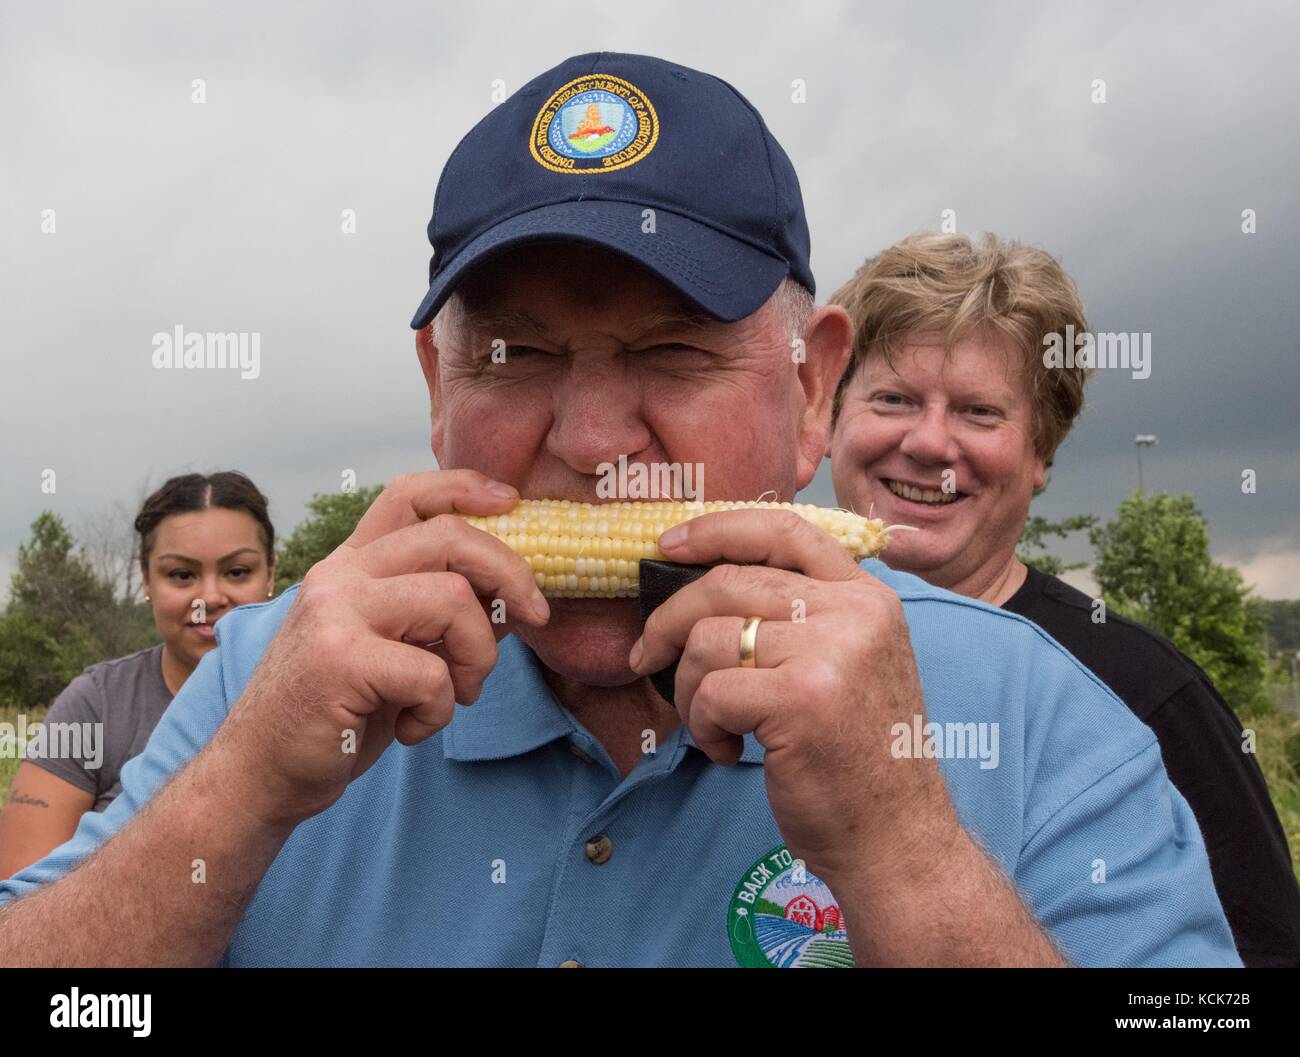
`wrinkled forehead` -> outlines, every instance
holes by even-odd
[[[475,329],[513,320],[526,321],[557,315],[587,317],[612,314],[629,323],[673,323],[696,328],[726,326],[638,262],[600,246],[572,241],[546,240],[514,246],[483,261],[456,287],[457,314]]]

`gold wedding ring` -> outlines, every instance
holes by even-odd
[[[756,616],[748,617],[743,626],[740,637],[740,659],[739,668],[756,668],[756,638],[758,626],[763,618]]]

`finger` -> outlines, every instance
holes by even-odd
[[[395,531],[376,540],[357,553],[356,562],[373,577],[386,578],[415,573],[453,571],[465,577],[479,596],[503,600],[508,617],[534,624],[544,623],[549,617],[549,606],[539,590],[528,562],[495,537],[468,524],[454,515],[441,515]]]
[[[446,663],[451,675],[457,702],[469,703],[476,699],[487,676],[495,665],[498,657],[497,640],[493,627],[470,583],[457,572],[410,574],[371,582],[358,601],[359,613],[375,633],[386,639],[400,641],[416,648],[442,640],[435,652]]]
[[[512,486],[496,481],[477,471],[465,468],[412,473],[394,477],[371,505],[343,546],[361,548],[390,533],[444,513],[457,512],[478,515],[506,513],[518,503],[519,494]]]
[[[455,705],[452,680],[446,664],[439,658],[426,652],[377,637],[364,641],[360,669],[365,685],[365,695],[378,711],[384,709],[397,710],[393,735],[404,745],[415,744],[446,726],[453,717]]]
[[[755,669],[722,668],[706,674],[695,693],[689,730],[697,746],[716,763],[730,766],[738,761],[743,751],[743,736],[751,733],[765,746],[765,730],[778,709],[792,707],[792,692],[784,671],[769,668]]]
[[[761,564],[798,572],[817,580],[840,581],[856,578],[861,571],[857,562],[834,537],[791,510],[754,508],[712,512],[683,523],[659,538],[659,547],[669,560],[685,564],[706,564],[717,561]]]
[[[689,634],[675,674],[674,703],[684,723],[689,724],[691,702],[701,681],[710,671],[740,667],[740,637],[747,618],[728,616],[706,618],[697,622]],[[755,667],[775,668],[796,657],[797,640],[803,625],[796,625],[787,621],[763,620],[757,627],[755,645]]]
[[[715,567],[694,582],[679,590],[651,613],[645,624],[639,644],[643,654],[633,670],[644,674],[662,669],[681,653],[694,626],[698,621],[715,616],[760,616],[767,620],[789,620],[799,601],[803,601],[805,617],[819,592],[818,581],[788,571],[760,566],[721,565]]]

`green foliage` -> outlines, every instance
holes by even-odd
[[[17,568],[11,580],[8,607],[0,619],[0,703],[24,709],[49,703],[87,665],[119,654],[112,649],[123,642],[123,608],[115,597],[112,586],[98,578],[83,552],[75,551],[72,535],[58,516],[46,510],[32,524],[30,542],[19,546]]]
[[[10,611],[0,617],[0,703],[19,708],[49,703],[91,661],[85,635],[75,628],[73,642],[63,641],[45,622],[32,619],[28,613]]]
[[[1283,655],[1288,661],[1300,650],[1300,600],[1259,600],[1259,606],[1267,621],[1267,627],[1270,655]]]
[[[87,611],[112,603],[112,588],[98,580],[84,554],[73,554],[74,543],[71,534],[57,515],[45,510],[31,525],[31,542],[19,546],[17,569],[10,583],[10,610],[21,610],[47,621],[55,627],[80,619]]]
[[[1116,520],[1089,533],[1098,558],[1093,571],[1108,607],[1162,633],[1204,670],[1223,696],[1241,717],[1263,714],[1270,708],[1264,689],[1266,657],[1263,641],[1265,615],[1237,572],[1210,559],[1207,527],[1191,496],[1134,492],[1121,503]]]
[[[1293,870],[1300,879],[1300,720],[1279,712],[1255,716],[1248,724],[1256,733],[1256,758],[1264,775],[1272,801],[1276,809],[1291,851]]]
[[[87,665],[133,652],[157,641],[149,608],[115,597],[114,586],[98,576],[82,550],[75,550],[74,538],[58,516],[46,510],[32,524],[30,542],[19,546],[17,568],[11,580],[8,607],[0,618],[0,704],[25,710],[50,703]]]
[[[301,581],[312,566],[330,554],[350,536],[359,521],[383,489],[381,484],[348,493],[316,493],[307,505],[311,515],[296,527],[290,536],[282,540],[277,548],[276,567],[276,594]]]
[[[1085,567],[1087,562],[1067,564],[1047,552],[1045,541],[1049,536],[1064,538],[1073,533],[1094,528],[1098,522],[1095,515],[1075,515],[1056,523],[1039,516],[1028,517],[1018,544],[1017,557],[1023,562],[1049,575],[1058,576],[1067,571]]]

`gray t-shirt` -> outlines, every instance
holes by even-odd
[[[162,677],[162,644],[135,653],[89,666],[58,695],[45,719],[46,733],[44,745],[28,743],[25,759],[97,797],[91,810],[102,812],[121,791],[120,772],[127,761],[143,751],[154,728],[173,698]],[[55,724],[76,725],[58,729]]]

